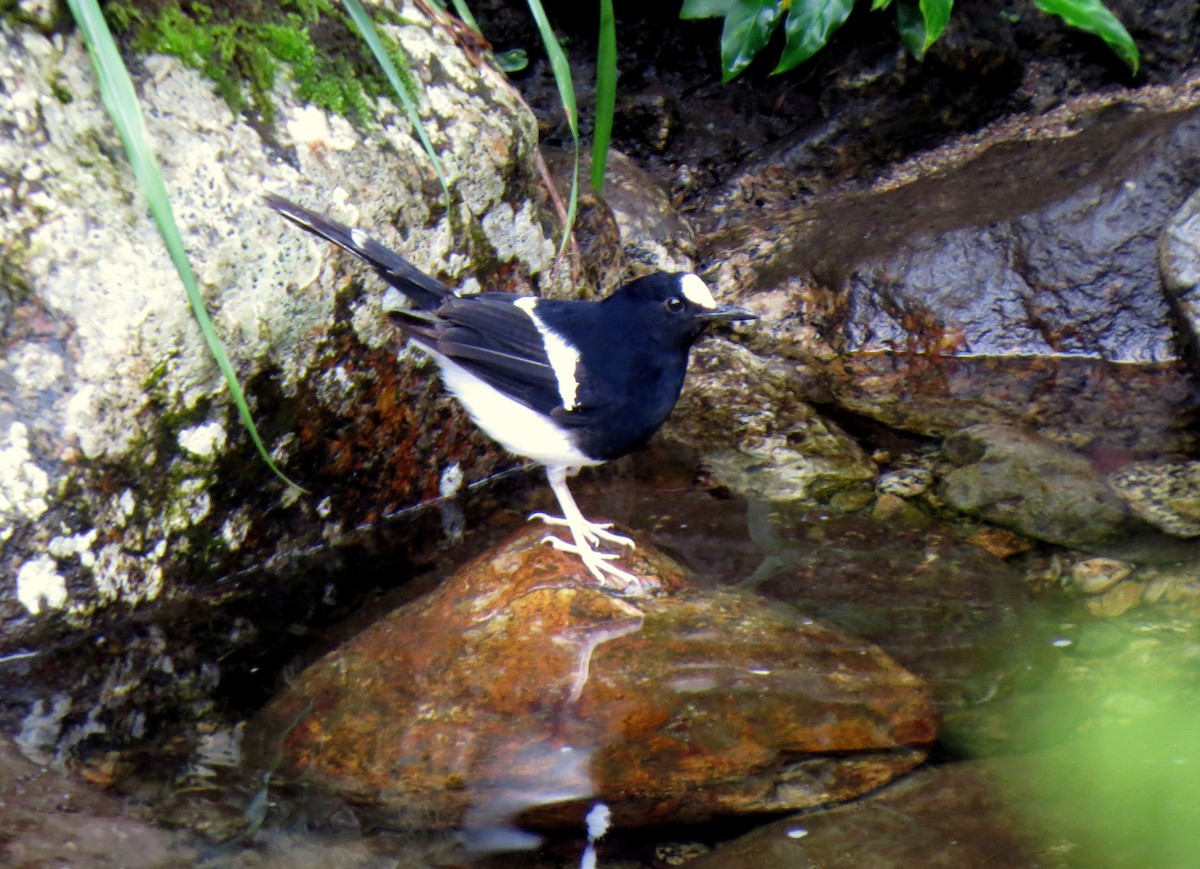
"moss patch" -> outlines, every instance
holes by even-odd
[[[327,0],[284,0],[278,4],[247,0],[209,4],[174,0],[115,0],[104,6],[109,23],[137,53],[165,53],[176,57],[208,77],[236,114],[246,113],[270,126],[275,112],[269,93],[283,71],[295,82],[297,98],[363,125],[373,112],[367,98],[384,93],[389,88],[372,55],[344,11]],[[404,55],[397,44],[380,35],[411,94],[415,88]],[[377,20],[385,13],[376,10]]]

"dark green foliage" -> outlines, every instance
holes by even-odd
[[[854,7],[855,0],[684,0],[680,14],[683,19],[724,18],[721,40],[722,77],[726,82],[738,75],[766,47],[782,20],[786,42],[775,73],[787,71],[809,58],[825,46],[834,32],[843,25]],[[1130,35],[1101,0],[1032,0],[1039,9],[1060,18],[1067,24],[1099,36],[1135,74],[1139,63],[1138,51]],[[921,59],[940,36],[949,22],[954,0],[895,0],[897,27],[902,41],[915,58]],[[871,0],[871,11],[883,10],[894,4],[893,0]]]

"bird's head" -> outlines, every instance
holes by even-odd
[[[635,317],[640,324],[651,327],[656,334],[675,338],[685,345],[689,345],[711,324],[729,321],[756,319],[757,315],[745,309],[717,304],[705,282],[694,274],[658,272],[635,280],[625,285],[603,301],[606,307],[619,307]]]

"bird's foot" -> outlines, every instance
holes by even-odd
[[[609,589],[628,597],[646,597],[653,590],[659,586],[659,582],[652,578],[642,578],[619,568],[609,562],[617,558],[616,554],[599,552],[584,544],[570,543],[552,535],[547,535],[541,540],[557,550],[577,555],[603,588]]]
[[[584,518],[582,528],[577,527],[563,517],[552,516],[546,513],[536,512],[527,517],[530,521],[539,520],[550,526],[570,528],[573,534],[582,533],[587,544],[591,546],[598,546],[602,540],[633,549],[635,545],[634,541],[628,537],[612,533],[608,529],[612,527],[613,523],[592,523]]]

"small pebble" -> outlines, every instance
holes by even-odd
[[[1141,578],[1146,582],[1142,600],[1148,603],[1164,602],[1169,603],[1200,597],[1200,573],[1194,565],[1173,567],[1151,572]]]
[[[655,847],[655,859],[667,866],[681,866],[709,852],[711,849],[703,843],[695,842],[666,842]]]
[[[968,542],[983,549],[996,558],[1004,559],[1027,551],[1032,547],[1028,540],[1008,530],[999,528],[986,528],[968,538]]]
[[[929,489],[933,481],[933,474],[929,469],[920,467],[911,467],[893,470],[885,473],[878,478],[875,488],[878,493],[895,495],[904,498],[915,497],[924,493]]]
[[[1120,582],[1102,595],[1088,599],[1087,604],[1089,612],[1098,617],[1111,618],[1121,615],[1134,607],[1140,602],[1143,590],[1143,585],[1133,582]]]
[[[1078,562],[1071,569],[1071,581],[1076,588],[1086,594],[1093,595],[1104,593],[1129,576],[1134,565],[1116,559],[1097,557]]]
[[[895,516],[905,509],[906,503],[904,499],[899,496],[888,493],[880,493],[877,498],[872,513],[875,518],[882,519],[888,519]]]

